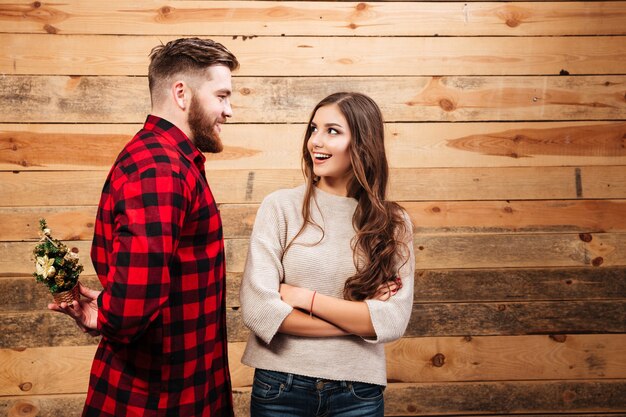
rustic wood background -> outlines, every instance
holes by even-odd
[[[357,90],[371,95],[381,106],[387,121],[389,158],[392,166],[391,196],[405,206],[414,220],[417,263],[414,315],[404,338],[388,346],[387,415],[626,415],[626,1],[463,2],[171,1],[67,0],[63,2],[0,0],[0,416],[78,416],[85,396],[90,364],[97,340],[79,333],[66,318],[47,312],[48,293],[33,282],[30,252],[37,237],[37,219],[46,216],[55,235],[80,248],[86,268],[83,280],[88,285],[98,286],[88,256],[95,212],[102,183],[118,151],[142,124],[150,105],[146,77],[149,49],[178,36],[209,36],[225,44],[240,58],[241,66],[234,79],[234,122],[224,129],[225,152],[208,159],[208,176],[224,217],[228,267],[228,313],[231,362],[238,416],[246,416],[252,371],[238,362],[248,335],[240,320],[237,293],[251,227],[259,201],[270,191],[300,184],[299,150],[309,112],[319,99],[337,90]]]

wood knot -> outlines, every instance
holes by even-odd
[[[562,397],[564,402],[567,403],[571,403],[575,400],[576,396],[576,394],[575,392],[570,390],[566,390],[563,394]]]
[[[353,64],[353,60],[349,58],[343,58],[338,60],[339,63],[347,65]]]
[[[445,357],[443,354],[439,353],[438,353],[432,357],[431,360],[432,365],[436,367],[442,367],[445,363]]]
[[[58,33],[58,29],[55,27],[49,24],[45,24],[44,26],[44,30],[49,34],[56,34]]]
[[[431,211],[435,213],[440,213],[441,211],[441,209],[437,206],[433,206],[435,207],[432,207]]]
[[[465,342],[471,342],[473,340],[472,336],[466,335],[467,336],[463,336],[465,337],[463,338]]]
[[[452,101],[446,98],[444,98],[439,101],[439,106],[445,111],[449,112],[455,110],[456,107]]]
[[[26,401],[20,400],[10,409],[8,415],[13,416],[13,415],[17,416],[26,417],[34,417],[38,415],[40,410],[36,405]]]
[[[356,10],[361,11],[365,10],[366,8],[367,10],[367,4],[365,3],[360,3],[356,5]]]
[[[359,26],[354,23],[350,23],[348,26],[348,28],[353,29],[353,30],[359,28],[357,27]]]
[[[592,260],[592,265],[595,267],[597,267],[603,264],[604,261],[602,257],[597,257]]]
[[[564,282],[568,285],[572,285],[573,283],[574,282],[570,279],[568,279]]]
[[[507,206],[503,208],[503,211],[510,214],[513,213],[514,210],[509,206]]]
[[[424,246],[419,246],[418,249],[419,250],[421,251],[424,250]]]
[[[567,335],[559,334],[554,334],[549,336],[549,337],[556,342],[560,343],[564,343],[566,340],[567,339]]]
[[[32,7],[35,8],[40,8],[42,4],[40,3],[42,2],[36,1],[32,3]]]
[[[160,8],[159,13],[162,15],[167,15],[171,13],[171,7],[167,6],[164,6]]]
[[[502,304],[499,304],[497,307],[498,311],[505,311],[506,309],[506,305]]]
[[[579,236],[580,240],[584,241],[582,242],[587,242],[587,243],[592,241],[592,235],[588,233],[580,233]]]
[[[30,391],[32,388],[32,383],[28,382],[27,382],[20,384],[19,387],[21,391]]]
[[[249,88],[245,87],[240,90],[240,91],[242,95],[248,95],[252,92],[251,91]]]
[[[561,69],[559,73],[559,75],[570,75],[569,71],[565,70],[566,69]]]
[[[505,21],[506,25],[513,28],[519,26],[520,22],[516,19],[514,18],[510,18]]]

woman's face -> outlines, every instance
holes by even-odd
[[[318,108],[311,123],[311,135],[307,143],[307,147],[313,162],[314,174],[321,178],[318,187],[336,194],[347,195],[347,183],[352,176],[352,169],[349,150],[351,139],[351,133],[346,119],[336,104],[332,104]]]

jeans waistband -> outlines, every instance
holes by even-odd
[[[265,377],[273,379],[283,384],[285,390],[289,390],[293,386],[309,389],[320,390],[338,388],[346,389],[351,388],[352,382],[350,381],[342,381],[311,377],[277,371],[273,371],[258,369],[255,371],[262,373]]]

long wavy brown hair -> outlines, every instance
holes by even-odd
[[[316,183],[320,180],[314,175],[313,162],[307,144],[312,133],[311,124],[318,109],[328,105],[336,104],[346,119],[351,133],[351,141],[349,151],[353,175],[348,184],[348,196],[355,198],[358,202],[352,221],[356,234],[351,244],[357,273],[346,280],[343,293],[344,299],[360,301],[371,298],[382,284],[387,284],[398,275],[398,257],[406,253],[406,245],[398,239],[407,232],[401,208],[397,203],[385,200],[389,171],[384,144],[384,121],[379,107],[371,98],[361,93],[349,92],[339,92],[326,97],[316,105],[311,114],[304,139],[302,150],[302,166],[307,185],[302,210],[304,221],[303,226],[288,246],[288,248],[309,224],[322,228],[311,219],[310,205]]]

